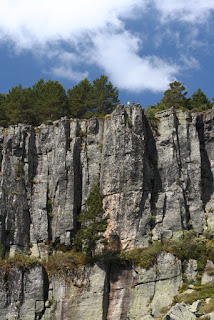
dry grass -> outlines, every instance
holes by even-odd
[[[194,291],[191,293],[184,293],[179,295],[175,297],[174,301],[175,303],[179,303],[183,301],[188,304],[192,304],[194,301],[206,299],[214,296],[214,283],[210,284],[208,284],[194,287]]]

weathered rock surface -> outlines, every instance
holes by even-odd
[[[48,281],[47,276],[42,266],[36,265],[27,272],[23,272],[21,269],[15,268],[5,271],[3,267],[0,272],[0,282],[1,286],[0,295],[0,319],[2,320],[9,319],[13,320],[18,319],[26,320],[33,319],[40,319],[45,310],[45,301],[47,298]]]
[[[208,260],[206,266],[205,271],[202,276],[201,283],[204,284],[210,283],[214,283],[214,264],[213,262]]]
[[[174,307],[171,308],[171,309],[163,319],[164,320],[179,320],[183,319],[188,320],[195,320],[196,318],[196,317],[188,308],[184,302],[176,304]]]
[[[71,244],[77,225],[77,216],[93,185],[99,181],[104,198],[104,209],[110,216],[110,222],[107,232],[119,248],[129,248],[145,244],[151,239],[169,238],[175,236],[191,226],[200,234],[205,227],[213,232],[213,218],[214,202],[213,189],[214,151],[213,145],[214,137],[213,128],[214,109],[201,116],[196,113],[168,110],[159,113],[158,136],[153,134],[140,106],[119,106],[107,119],[95,119],[84,121],[63,119],[35,128],[23,124],[0,130],[0,169],[1,173],[0,204],[0,240],[11,255],[16,251],[25,252],[29,250],[29,243],[33,244],[32,251],[34,255],[43,256],[45,243],[51,241],[66,244]]]
[[[96,265],[92,267],[84,267],[73,272],[69,280],[64,280],[53,276],[49,281],[42,267],[38,266],[33,267],[30,271],[21,272],[20,269],[13,269],[6,275],[2,271],[0,280],[2,286],[0,300],[0,319],[27,319],[60,320],[74,319],[83,320],[106,319],[110,320],[123,319],[157,319],[161,313],[161,309],[170,305],[173,299],[182,283],[181,263],[172,254],[166,253],[161,253],[158,259],[157,265],[147,270],[137,267],[135,269],[130,267],[115,266],[111,268],[107,268],[103,265]]]
[[[49,243],[71,245],[77,228],[77,218],[93,185],[99,183],[101,191],[104,195],[103,206],[110,219],[106,234],[114,249],[125,249],[147,245],[150,241],[176,237],[185,230],[193,227],[199,236],[204,231],[214,235],[214,184],[213,180],[214,168],[214,108],[203,114],[178,111],[171,109],[156,114],[159,119],[157,130],[153,133],[140,105],[128,106],[119,105],[113,113],[103,119],[77,120],[63,118],[53,123],[49,122],[36,128],[21,124],[0,130],[0,255],[6,254],[13,256],[16,252],[27,253],[40,258],[47,258]],[[47,279],[42,267],[36,266],[27,273],[15,268],[9,275],[1,271],[0,319],[103,319],[137,319],[141,320],[156,319],[160,316],[162,310],[170,305],[182,282],[180,262],[170,254],[163,253],[158,258],[157,266],[147,270],[140,268],[122,267],[109,269],[99,266],[82,271],[72,285],[57,279]],[[194,280],[197,275],[195,262],[190,261],[186,273],[189,281]],[[10,287],[7,280],[11,276]]]
[[[197,275],[198,275],[197,264],[197,260],[191,259],[190,258],[185,269],[185,275],[188,282],[192,282],[196,281]]]

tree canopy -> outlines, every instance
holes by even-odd
[[[202,111],[206,110],[212,107],[214,105],[209,100],[205,94],[200,88],[195,92],[193,93],[191,97],[187,98],[186,96],[188,92],[186,90],[185,86],[183,86],[180,82],[176,81],[173,81],[175,82],[168,84],[170,88],[165,91],[163,97],[158,104],[150,107],[158,111],[166,109],[173,107],[176,109],[178,109]]]
[[[109,81],[107,76],[101,75],[101,77],[94,80],[92,84],[86,79],[82,80],[79,84],[68,90],[68,102],[69,116],[74,117],[81,118],[79,117],[85,118],[89,118],[93,115],[97,115],[102,116],[106,115],[107,113],[111,113],[119,102],[118,97],[119,92],[116,87],[113,87],[112,83]]]
[[[189,110],[201,111],[205,111],[211,108],[214,104],[214,102],[209,101],[209,100],[205,94],[200,88],[195,92],[193,93],[191,97],[187,98],[186,96],[188,92],[187,92],[185,87],[179,81],[175,81],[169,84],[169,88],[164,93],[164,95],[160,102],[155,105],[148,106],[148,108],[144,111],[151,124],[154,129],[157,124],[157,120],[155,116],[155,112],[161,111],[173,107],[176,109]]]
[[[68,96],[68,108],[69,116],[76,118],[80,118],[85,116],[84,115],[92,108],[92,86],[90,82],[89,82],[87,78],[86,78],[72,88],[67,90]]]
[[[188,107],[189,110],[196,109],[194,110],[200,109],[202,111],[210,109],[212,106],[212,104],[207,97],[203,91],[200,88],[194,93],[193,94],[189,100]]]
[[[94,115],[98,116],[102,116],[108,113],[112,112],[118,102],[118,91],[111,83],[106,76],[102,75],[101,77],[94,80],[92,84],[86,78],[72,88],[68,89],[67,93],[61,84],[57,81],[48,80],[46,83],[43,78],[42,78],[31,87],[23,88],[21,84],[12,88],[7,94],[0,94],[0,126],[7,126],[11,124],[24,123],[32,124],[36,126],[48,120],[56,120],[63,116],[66,116],[76,118],[88,118]]]
[[[188,99],[186,97],[187,93],[188,92],[184,90],[186,89],[180,82],[176,81],[173,82],[168,85],[171,87],[164,92],[164,96],[158,104],[160,108],[161,107],[164,106],[165,110],[166,109],[173,107],[178,108],[185,107],[187,104]]]
[[[37,122],[40,123],[48,119],[55,120],[66,114],[67,110],[67,98],[65,90],[61,84],[57,81],[48,80],[46,83],[42,78],[33,86],[33,93],[35,101],[34,104],[34,110],[37,110]]]

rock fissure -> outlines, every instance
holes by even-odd
[[[133,285],[136,287],[140,285],[143,285],[151,283],[155,283],[156,282],[168,280],[176,278],[180,278],[181,274],[180,275],[176,275],[169,278],[167,278],[155,279],[150,281],[140,282],[136,284]]]
[[[110,249],[116,250],[143,247],[156,240],[173,239],[183,234],[186,229],[194,229],[198,235],[207,230],[213,235],[214,188],[213,184],[214,162],[214,109],[202,114],[185,112],[171,109],[158,113],[157,136],[152,131],[140,105],[127,106],[119,105],[111,115],[105,119],[79,120],[67,120],[63,118],[53,123],[44,124],[36,128],[25,125],[11,126],[6,129],[0,129],[0,225],[1,255],[12,257],[17,253],[26,253],[30,256],[47,259],[50,252],[49,243],[53,243],[55,250],[59,246],[70,248],[79,225],[77,219],[93,186],[97,183],[103,196],[103,206],[105,213],[110,216],[105,236],[110,240]],[[117,271],[112,267],[107,270],[96,265],[88,268],[84,278],[77,273],[71,272],[73,285],[67,283],[62,279],[52,276],[47,280],[39,267],[30,269],[22,275],[23,281],[16,272],[11,276],[15,295],[19,298],[20,304],[16,309],[12,291],[7,301],[6,279],[1,280],[3,284],[0,294],[0,320],[19,318],[25,320],[35,319],[48,320],[61,319],[66,320],[72,314],[73,319],[84,320],[100,319],[109,320],[141,319],[145,320],[158,319],[161,308],[169,307],[182,282],[181,263],[172,255],[165,253],[158,257],[158,269],[145,270],[139,266],[135,271],[119,265]]]

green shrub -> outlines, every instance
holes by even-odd
[[[152,245],[145,248],[135,248],[131,250],[126,250],[128,251],[123,250],[119,255],[119,259],[122,263],[127,262],[136,264],[142,267],[147,269],[154,265],[157,261],[158,256],[162,250],[162,246],[160,242],[159,241],[155,241]]]
[[[5,250],[5,246],[0,242],[0,258],[3,258]]]
[[[16,253],[14,257],[9,258],[5,259],[0,259],[0,267],[1,267],[8,270],[9,269],[10,269],[13,267],[21,268],[23,270],[27,270],[32,266],[37,264],[41,264],[41,263],[37,258],[28,256],[24,254],[20,254]]]
[[[87,135],[87,131],[85,130],[80,129],[79,131],[79,135],[82,139],[86,137]]]
[[[104,215],[103,202],[103,198],[100,193],[98,185],[95,185],[92,189],[86,201],[86,210],[81,211],[80,216],[79,214],[78,220],[81,224],[81,228],[77,232],[74,240],[74,244],[77,249],[81,249],[90,257],[94,257],[95,253],[95,249],[99,241],[105,245],[107,240],[103,234],[106,230],[108,223],[108,218],[110,217]]]
[[[151,106],[149,106],[144,112],[146,117],[150,124],[153,130],[157,130],[159,120],[155,115],[156,111],[157,112],[159,111],[155,109]]]
[[[15,162],[15,168],[16,176],[19,178],[23,175],[24,171],[24,163],[20,161],[19,160],[16,164]]]
[[[70,271],[71,271],[87,263],[88,262],[85,254],[71,250],[73,251],[65,252],[59,251],[50,256],[47,262],[44,263],[45,268],[49,275],[55,274],[62,277],[69,275]]]
[[[212,260],[213,262],[214,256],[214,245],[213,241],[202,238],[198,238],[193,230],[190,230],[185,232],[183,237],[178,240],[164,240],[163,243],[163,250],[170,252],[177,256],[180,260],[184,261],[188,261],[189,259],[193,259],[197,260],[198,264],[198,271],[201,272],[205,269],[206,264],[207,260]]]

